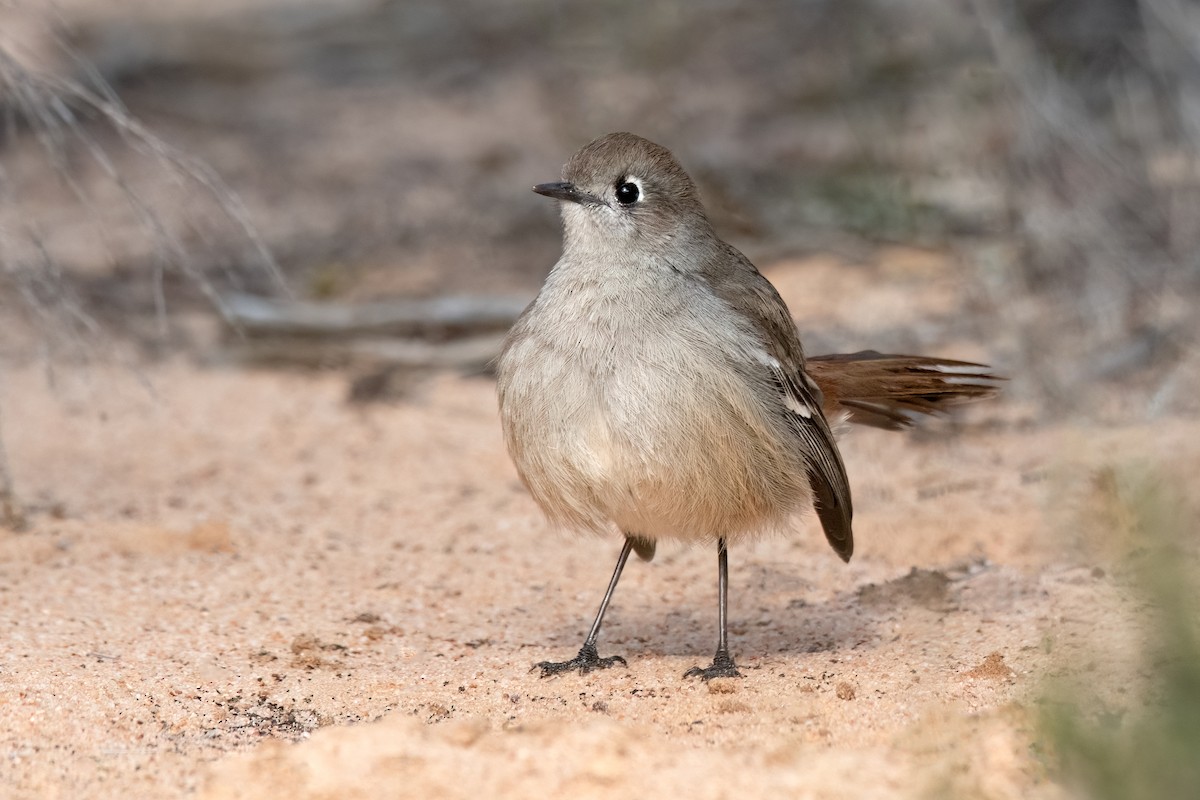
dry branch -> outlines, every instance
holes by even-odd
[[[419,300],[401,300],[356,304],[342,304],[279,300],[243,294],[223,296],[221,303],[226,310],[230,322],[247,338],[284,337],[333,339],[369,336],[416,336],[426,339],[444,339],[479,333],[505,331],[511,326],[528,302],[526,298],[484,295],[459,295]]]
[[[458,295],[427,299],[348,304],[289,301],[239,294],[221,298],[231,324],[228,351],[236,361],[304,367],[346,365],[388,369],[415,369],[444,368],[472,371],[481,370],[498,354],[504,331],[512,325],[527,303],[526,298],[483,295]]]
[[[345,366],[375,370],[407,370],[450,369],[471,372],[483,371],[499,352],[503,334],[491,334],[451,341],[433,342],[408,338],[329,340],[314,338],[281,337],[261,339],[243,339],[230,343],[226,352],[234,361],[263,365],[309,368],[318,367]]]

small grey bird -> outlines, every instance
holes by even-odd
[[[535,186],[533,191],[560,201],[564,227],[563,252],[539,293],[512,328],[497,363],[500,414],[508,450],[526,487],[553,523],[582,530],[624,533],[625,540],[595,621],[578,655],[569,661],[537,663],[543,677],[576,669],[583,673],[625,662],[620,656],[599,657],[595,640],[630,551],[649,561],[660,538],[715,543],[718,551],[719,637],[713,664],[684,673],[704,679],[740,676],[727,643],[727,543],[766,530],[783,530],[795,514],[814,506],[833,551],[847,561],[853,552],[851,491],[832,428],[846,420],[888,428],[909,426],[912,413],[931,413],[957,402],[990,396],[996,391],[983,365],[868,352],[806,359],[791,314],[775,289],[740,252],[719,238],[708,220],[692,180],[667,149],[630,133],[613,133],[587,144],[566,163],[562,181]]]

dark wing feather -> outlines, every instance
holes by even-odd
[[[813,495],[814,505],[829,544],[844,561],[849,561],[854,549],[852,525],[853,510],[848,478],[832,432],[823,414],[820,392],[808,376],[802,372],[787,374],[781,369],[776,369],[774,376],[789,416],[789,421],[801,442],[804,452],[809,455],[807,475]]]

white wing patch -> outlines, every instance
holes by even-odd
[[[808,405],[797,398],[790,393],[785,394],[784,400],[786,407],[792,412],[806,419],[811,419],[813,414],[812,410]]]
[[[751,353],[756,361],[775,370],[781,370],[782,366],[778,359],[762,349],[754,348]]]
[[[806,419],[813,419],[814,410],[807,403],[802,400],[792,391],[785,389],[783,393],[783,400],[786,408],[792,413]],[[754,349],[751,354],[758,362],[770,368],[782,379],[784,374],[781,362],[764,350]],[[781,384],[786,386],[786,382],[781,380]]]

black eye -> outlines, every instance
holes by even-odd
[[[626,181],[617,185],[616,190],[616,198],[619,203],[627,206],[637,202],[640,196],[640,190],[636,183]]]

